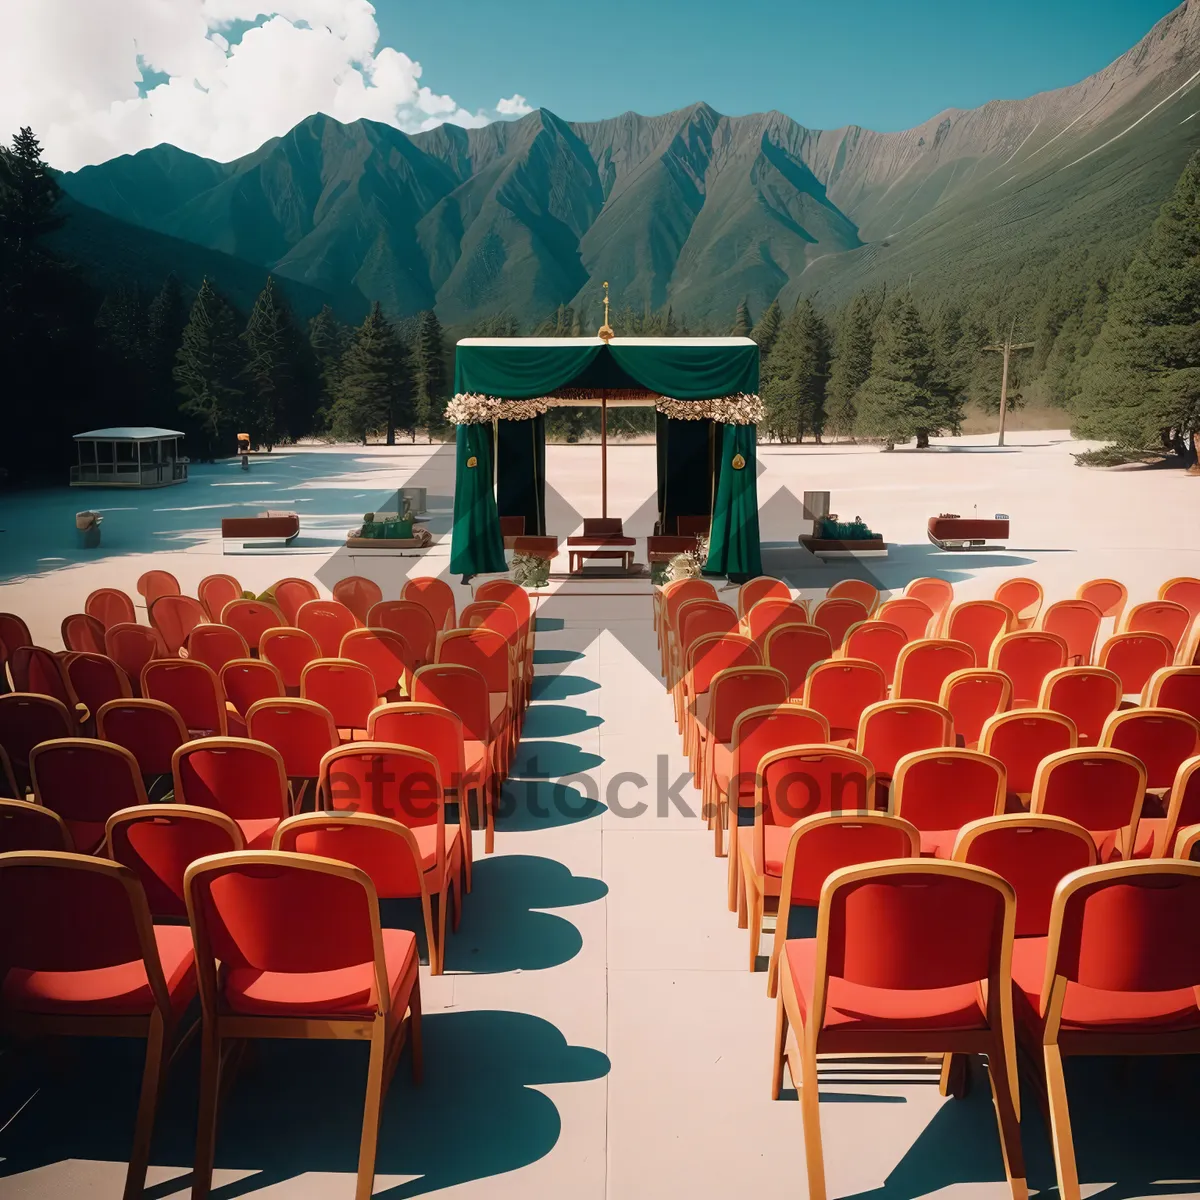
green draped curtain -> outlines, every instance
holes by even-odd
[[[713,502],[713,464],[710,453],[710,439],[713,423],[707,419],[693,421],[670,419],[657,413],[656,436],[658,463],[658,509],[662,534],[677,534],[676,519],[680,516],[707,516],[711,514]]]
[[[713,515],[708,559],[703,570],[707,572],[725,575],[734,580],[746,579],[762,574],[756,486],[756,426],[726,424],[723,431],[716,499]],[[739,455],[742,465],[735,468],[735,460]]]
[[[507,570],[493,486],[491,440],[492,430],[489,425],[478,423],[457,426],[454,512],[450,569],[452,573],[468,576],[480,573],[503,572]]]
[[[521,516],[525,519],[524,531],[526,535],[545,535],[545,416],[539,415],[531,419],[515,421],[501,419],[498,423],[497,468],[497,509],[500,517]]]

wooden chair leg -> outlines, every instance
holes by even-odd
[[[827,1200],[819,1110],[819,1091],[816,1056],[804,1046],[805,1038],[802,1030],[797,1028],[797,1037],[802,1065],[802,1078],[798,1090],[802,1113],[805,1147],[809,1200]]]
[[[724,799],[719,790],[714,779],[711,783],[710,809],[711,813],[711,826],[714,832],[714,857],[723,857],[725,852],[724,841],[725,807]]]
[[[998,1044],[993,1053],[988,1054],[988,1072],[997,1118],[1002,1154],[1013,1200],[1027,1200],[1028,1190],[1019,1123],[1014,1106],[1013,1091],[1019,1082],[1008,1079],[1008,1069],[1002,1044]]]
[[[779,1100],[782,1088],[784,1067],[787,1055],[787,1038],[789,1025],[783,997],[780,995],[777,1002],[777,1008],[771,1095],[772,1100]]]
[[[748,873],[747,865],[744,861],[740,864],[737,897],[737,906],[738,928],[747,929],[749,924],[748,911],[747,877]]]
[[[356,1200],[370,1200],[373,1189],[387,1050],[387,1032],[385,1020],[379,1018],[372,1036],[357,1175]]]
[[[495,812],[501,787],[501,783],[498,777],[493,776],[492,785],[484,791],[483,802],[485,829],[485,855],[494,853],[495,827]]]
[[[737,808],[727,800],[726,805],[728,825],[728,836],[727,901],[728,909],[732,912],[738,912],[740,850],[737,823]]]
[[[419,1085],[423,1080],[423,1048],[422,1015],[420,992],[419,970],[410,996],[409,1005],[410,1028],[409,1035],[411,1058],[411,1076],[414,1083]]]
[[[423,920],[427,946],[427,954],[431,974],[437,974],[436,938],[432,914],[431,901],[427,890],[422,889],[421,899]]]
[[[945,1097],[963,1098],[967,1094],[969,1079],[967,1055],[946,1053],[943,1057],[939,1086],[940,1094]]]
[[[747,874],[746,884],[748,915],[749,949],[749,968],[752,973],[756,971],[760,945],[765,899],[757,878]]]
[[[200,1093],[192,1193],[193,1200],[203,1200],[211,1190],[219,1102],[221,1087],[221,1041],[210,1021],[205,1017],[201,1037]]]
[[[142,1081],[132,1146],[127,1170],[124,1194],[125,1200],[140,1199],[144,1189],[156,1111],[166,1064],[164,1053],[165,1025],[161,1013],[156,1010],[150,1019]]]
[[[1046,1045],[1043,1049],[1051,1117],[1051,1138],[1055,1160],[1060,1200],[1080,1200],[1080,1192],[1066,1091],[1061,1053],[1057,1045]]]
[[[438,951],[438,967],[436,974],[442,974],[444,970],[446,939],[446,920],[449,897],[448,885],[447,884],[439,894],[438,903],[438,937],[437,941]]]

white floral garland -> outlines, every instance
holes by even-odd
[[[658,397],[655,408],[671,419],[695,420],[710,419],[721,424],[760,424],[764,418],[764,406],[759,394],[738,393],[733,395],[705,400],[683,401],[669,397]],[[490,395],[458,393],[446,407],[445,416],[449,424],[489,423],[496,419],[525,420],[546,413],[551,406],[551,398],[545,397],[523,400],[508,400]]]
[[[446,407],[445,416],[448,423],[455,424],[489,423],[496,419],[519,420],[530,419],[547,411],[550,406],[544,398],[524,400],[508,400],[498,397],[481,394],[468,394],[458,393]]]

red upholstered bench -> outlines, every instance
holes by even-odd
[[[998,517],[994,519],[964,518],[949,513],[929,518],[927,529],[929,541],[941,549],[948,550],[991,548],[1002,549],[1002,546],[987,544],[1000,539],[1007,539],[1011,530],[1008,517]]]
[[[221,535],[223,539],[262,539],[281,540],[288,544],[299,534],[300,524],[298,513],[291,512],[269,511],[252,517],[224,518],[221,522]]]
[[[650,563],[661,563],[668,562],[677,555],[683,553],[689,553],[695,551],[697,544],[697,536],[654,535],[647,538],[647,558]]]

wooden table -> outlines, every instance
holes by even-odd
[[[621,573],[632,573],[636,542],[635,538],[613,537],[596,540],[572,537],[568,539],[569,574],[581,574],[583,570],[583,560],[590,559],[621,560]]]

